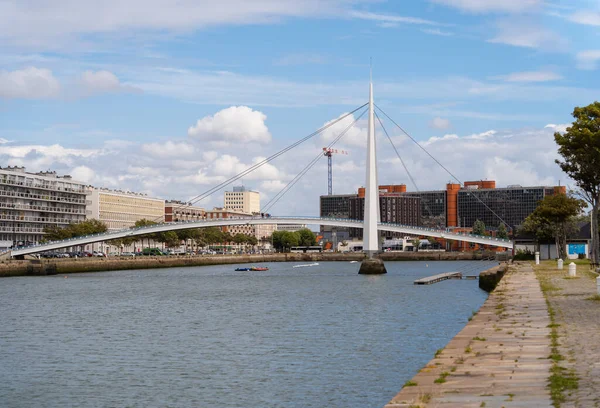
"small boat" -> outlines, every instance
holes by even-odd
[[[356,263],[359,261],[350,261],[350,263]]]
[[[236,271],[267,271],[270,269],[267,267],[239,267],[234,270]]]
[[[304,267],[319,266],[319,263],[312,263],[310,264],[306,264],[294,265],[293,268]]]
[[[270,269],[267,267],[253,267],[249,270],[254,271],[267,271]]]
[[[240,268],[236,268],[235,271],[251,271],[251,268],[249,267],[238,267]]]

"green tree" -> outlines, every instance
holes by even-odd
[[[600,102],[597,101],[587,106],[574,108],[572,115],[575,119],[571,126],[567,128],[565,133],[556,132],[553,137],[559,148],[558,152],[564,160],[555,160],[560,167],[570,178],[574,180],[579,189],[581,197],[591,205],[592,209],[591,221],[593,234],[592,239],[592,249],[591,253],[593,262],[598,263],[600,258],[600,249],[599,222],[598,216],[600,204]]]
[[[285,252],[289,250],[291,247],[299,245],[299,234],[294,232],[286,231],[274,231],[273,234],[273,244],[275,248],[279,251]]]
[[[160,241],[164,243],[168,248],[176,247],[180,245],[181,241],[178,235],[175,231],[167,231],[163,233],[160,233]]]
[[[523,224],[524,231],[535,234],[538,241],[551,237],[554,238],[559,258],[566,259],[566,243],[568,236],[575,232],[575,217],[580,214],[586,204],[582,200],[562,194],[555,194],[553,195],[544,197],[539,203],[533,213],[529,215]]]
[[[508,235],[506,227],[504,224],[505,223],[501,223],[498,228],[496,236],[497,236],[497,238],[507,239],[508,237]]]
[[[299,240],[299,245],[302,246],[315,246],[316,244],[316,238],[315,234],[309,229],[307,228],[303,228],[297,231],[297,232]]]
[[[421,243],[421,240],[418,238],[416,238],[413,243],[414,245],[414,251],[418,251]]]
[[[486,235],[486,230],[485,225],[482,220],[477,219],[474,223],[472,228],[472,232],[474,235],[478,235],[482,236]]]
[[[97,219],[90,219],[77,223],[73,223],[63,228],[53,225],[48,226],[44,228],[45,236],[47,240],[60,240],[87,235],[107,232],[107,225]]]

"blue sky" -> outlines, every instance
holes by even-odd
[[[464,179],[495,178],[501,184],[554,184],[564,177],[553,163],[556,153],[551,133],[570,122],[572,107],[592,103],[599,93],[598,68],[600,64],[600,4],[596,1],[490,0],[438,0],[410,1],[343,0],[179,1],[176,6],[165,0],[92,2],[67,0],[0,1],[0,145],[1,165],[25,165],[31,171],[55,169],[96,185],[131,189],[166,198],[184,199],[310,132],[367,101],[369,61],[372,57],[376,103]],[[245,182],[268,197],[278,192],[333,135],[328,135]],[[334,160],[335,192],[348,193],[363,183],[363,150],[364,124],[359,122],[354,141],[339,142],[352,154]],[[442,188],[450,177],[421,155],[385,121],[410,163],[420,188]],[[398,160],[380,138],[380,182],[408,182]],[[308,174],[313,181],[296,187],[291,194],[318,196],[327,190],[323,163]],[[314,214],[317,200],[298,204],[298,211]],[[221,197],[207,201],[206,206],[220,204]],[[279,212],[293,211],[288,205]]]

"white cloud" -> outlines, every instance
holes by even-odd
[[[462,11],[474,13],[506,12],[511,13],[517,13],[527,11],[536,8],[542,4],[542,0],[430,0],[431,2],[456,8]]]
[[[425,25],[440,25],[442,24],[433,21],[414,17],[401,16],[393,14],[388,14],[368,12],[358,11],[352,11],[348,14],[354,18],[374,21],[390,23],[408,24]]]
[[[78,149],[64,145],[0,146],[0,161],[9,165],[25,165],[28,171],[55,170],[60,174],[71,174],[74,178],[100,186],[147,193],[154,197],[188,200],[264,159],[261,155],[250,158],[244,148],[231,147],[200,152],[196,145],[196,155],[159,159],[148,153],[148,145],[152,149],[163,145],[174,151],[185,148],[184,142],[172,140],[160,143],[156,142],[131,145],[110,144],[110,149],[105,145],[97,149]],[[558,156],[552,133],[566,126],[549,124],[546,128],[508,131],[489,130],[472,134],[449,134],[433,137],[422,143],[434,157],[438,159],[462,181],[476,179],[495,179],[498,186],[515,185],[556,184],[560,178],[565,182],[566,178],[554,161]],[[261,192],[264,204],[268,195],[280,191],[320,150],[321,144],[308,148],[297,149],[268,164],[237,182]],[[308,174],[272,209],[270,213],[285,215],[295,214],[317,215],[319,206],[319,195],[327,193],[326,161],[322,158]],[[443,189],[450,177],[414,144],[405,138],[400,152],[421,190]],[[336,155],[333,159],[334,193],[339,194],[353,193],[364,181],[365,142],[360,146],[356,145],[348,156]],[[380,184],[407,183],[410,191],[414,189],[393,150],[389,149],[382,133],[378,131],[379,179]],[[210,198],[197,204],[203,206],[222,205],[222,189]],[[397,141],[397,137],[391,133],[392,138]]]
[[[495,77],[498,79],[502,79],[508,82],[544,82],[560,80],[564,77],[554,72],[550,71],[526,71],[524,72],[519,72],[513,73],[503,76]]]
[[[600,60],[600,50],[588,50],[577,53],[576,57],[577,61],[577,68],[584,70],[594,70],[598,67],[598,63]]]
[[[596,11],[586,10],[582,10],[574,13],[568,16],[567,19],[572,22],[585,25],[600,26],[600,13]]]
[[[256,111],[246,106],[233,106],[217,112],[214,116],[207,116],[197,121],[197,123],[188,129],[188,135],[193,138],[203,141],[221,142],[230,143],[243,143],[241,144],[254,143],[264,144],[271,142],[271,135],[265,123],[266,115],[260,111]]]
[[[88,183],[92,183],[95,178],[95,171],[88,167],[84,165],[80,165],[72,169],[70,173],[74,180],[80,181]]]
[[[429,124],[431,128],[444,130],[451,127],[451,125],[450,120],[439,117],[435,117],[435,118],[431,120]]]
[[[183,142],[174,142],[169,140],[163,143],[157,142],[142,145],[142,151],[153,157],[161,159],[175,159],[181,157],[186,157],[195,156],[196,152],[194,146]]]
[[[258,1],[236,0],[221,0],[217,7],[213,0],[185,0],[174,2],[167,0],[107,0],[100,2],[89,0],[56,0],[49,3],[44,0],[33,0],[27,1],[9,0],[0,4],[0,41],[13,45],[47,48],[57,47],[81,39],[86,34],[120,33],[133,35],[137,32],[166,32],[179,33],[219,25],[239,25],[276,23],[282,19],[292,17],[319,16],[319,17],[341,15],[348,6],[360,2],[356,0],[264,0]]]
[[[548,124],[543,128],[550,129],[551,129],[557,132],[564,133],[565,133],[567,128],[572,126],[572,124],[570,123],[568,124]]]
[[[128,92],[135,92],[140,90],[138,88],[122,84],[119,80],[116,75],[111,72],[105,70],[97,71],[92,71],[88,70],[82,73],[78,81],[78,85],[82,88],[82,92],[87,95],[103,93]]]
[[[347,131],[334,147],[349,146],[357,146],[362,147],[366,146],[367,129],[364,123],[360,121],[356,123],[351,127],[350,126],[357,118],[352,114],[332,125],[321,133],[317,142],[324,147],[328,145],[341,134],[345,131]],[[323,126],[328,125],[347,114],[345,112],[336,119],[326,122]]]
[[[544,27],[539,26],[532,21],[524,20],[505,19],[497,22],[498,34],[487,42],[498,43],[527,48],[540,48],[555,51],[563,51],[566,47],[566,40],[556,33]]]
[[[0,71],[0,98],[6,98],[10,99],[14,98],[29,99],[43,99],[56,97],[60,92],[60,86],[59,81],[55,78],[50,70],[33,67],[29,67],[21,70],[9,71]]]
[[[421,29],[422,32],[428,34],[440,36],[446,36],[444,37],[452,36],[455,34],[454,33],[447,31],[443,31],[439,29],[435,28],[437,29]]]

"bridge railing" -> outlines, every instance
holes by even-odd
[[[170,225],[197,224],[205,223],[209,224],[221,221],[247,221],[264,220],[268,219],[273,221],[290,219],[294,219],[322,221],[325,220],[343,222],[353,224],[362,225],[364,221],[360,220],[329,217],[307,216],[270,216],[266,217],[260,216],[254,216],[250,217],[224,217],[199,220],[190,220],[160,223],[143,226],[135,227],[102,233],[91,234],[59,240],[40,243],[18,248],[16,249],[30,249],[53,244],[62,244],[77,240],[83,240],[94,237],[103,236],[103,241],[108,241],[112,239],[111,236],[117,236],[129,232],[136,232],[153,229],[161,226]],[[449,237],[454,236],[458,236],[506,243],[510,243],[510,240],[501,238],[449,231],[448,229],[440,229],[400,224],[383,222],[378,224],[386,226],[404,228],[410,230],[427,232],[434,232],[442,234],[448,234]]]

